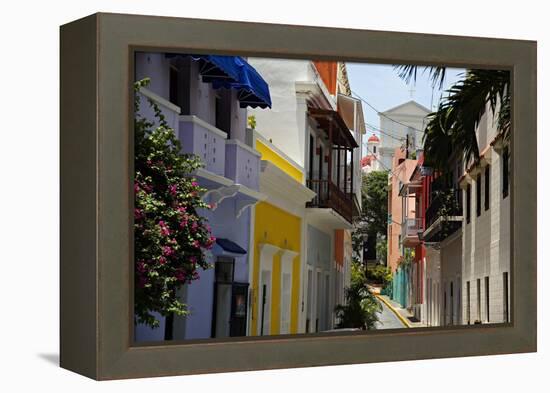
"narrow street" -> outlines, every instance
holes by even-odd
[[[379,321],[376,325],[376,329],[389,329],[404,328],[408,328],[382,300],[378,300],[382,307],[382,311],[379,316]]]

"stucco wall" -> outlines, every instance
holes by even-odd
[[[305,165],[306,138],[305,133],[306,106],[304,102],[298,102],[296,95],[296,81],[313,81],[313,73],[311,62],[307,60],[270,59],[256,58],[248,58],[249,63],[259,72],[269,85],[272,102],[272,110],[263,110],[259,108],[253,108],[249,109],[249,115],[255,115],[257,124],[256,128],[266,139],[271,140],[274,145],[281,149],[293,160],[301,166]]]
[[[441,244],[440,254],[441,262],[441,306],[443,318],[441,324],[449,325],[451,323],[455,325],[462,323],[462,299],[461,295],[462,291],[462,235],[460,230],[459,230],[446,239]]]
[[[301,219],[275,206],[265,202],[259,202],[255,208],[254,241],[254,255],[252,279],[252,285],[251,322],[250,335],[257,336],[260,300],[259,284],[260,280],[260,256],[261,252],[260,245],[264,243],[301,253]],[[272,284],[271,291],[271,317],[270,334],[279,334],[281,298],[281,259],[279,254],[273,258],[271,273]],[[292,263],[291,317],[290,322],[290,333],[298,333],[298,322],[300,287],[300,259],[298,255]]]
[[[440,293],[441,285],[441,263],[439,250],[431,248],[426,248],[426,283],[427,289],[426,293],[427,315],[426,321],[429,326],[439,326],[441,318],[441,297]]]
[[[470,312],[474,321],[481,315],[481,321],[486,322],[485,277],[489,277],[489,322],[502,322],[504,318],[504,287],[503,273],[510,272],[510,196],[503,198],[502,189],[502,156],[493,150],[490,168],[490,208],[486,211],[484,205],[485,182],[482,170],[481,183],[482,187],[481,214],[478,218],[476,212],[476,180],[472,182],[472,194],[471,219],[470,223],[463,222],[464,240],[463,285],[466,289],[466,282],[470,280]],[[477,289],[476,285],[477,279],[481,279],[481,309],[478,313]],[[465,314],[467,305],[464,301]],[[465,190],[462,197],[466,198]]]

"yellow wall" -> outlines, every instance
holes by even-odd
[[[301,171],[290,163],[280,155],[273,150],[265,144],[259,140],[256,140],[256,150],[262,154],[262,160],[266,160],[271,162],[297,181],[302,182],[303,175]]]
[[[301,237],[301,219],[284,211],[273,205],[266,202],[260,202],[255,207],[254,248],[254,254],[252,284],[253,298],[251,327],[250,334],[257,335],[259,294],[260,258],[259,243],[265,243],[271,244],[280,248],[287,249],[300,253]],[[277,254],[273,259],[270,328],[270,334],[278,334],[280,320],[281,276],[281,257]],[[291,313],[290,324],[290,332],[294,334],[298,332],[299,294],[300,288],[300,255],[294,258],[292,265]]]

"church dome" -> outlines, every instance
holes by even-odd
[[[375,135],[374,134],[372,135],[368,138],[368,143],[373,143],[373,142],[377,143],[380,142],[379,138]]]

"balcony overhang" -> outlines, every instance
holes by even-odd
[[[353,227],[352,223],[347,220],[335,210],[331,208],[309,207],[306,210],[306,217],[307,221],[317,226],[324,227],[328,227],[334,229],[352,229]]]
[[[463,218],[462,216],[440,216],[423,232],[420,239],[426,243],[438,243],[442,241],[446,238],[451,235],[455,232],[461,227]]]
[[[266,195],[240,184],[238,184],[231,180],[222,176],[217,175],[202,168],[198,168],[194,173],[200,186],[207,189],[203,196],[203,200],[211,205],[211,210],[215,211],[224,200],[230,198],[234,199],[235,218],[239,218],[246,208],[266,199]]]
[[[417,181],[413,181],[406,183],[403,184],[399,191],[399,196],[406,196],[413,195],[422,190],[422,181],[420,180],[415,180]]]
[[[308,115],[317,122],[320,129],[324,130],[331,141],[335,145],[351,148],[355,148],[359,147],[355,138],[338,112],[333,110],[309,107],[308,110]]]
[[[405,237],[402,241],[404,247],[411,248],[418,246],[421,242],[419,234],[413,235],[414,234],[409,234],[405,236]]]

